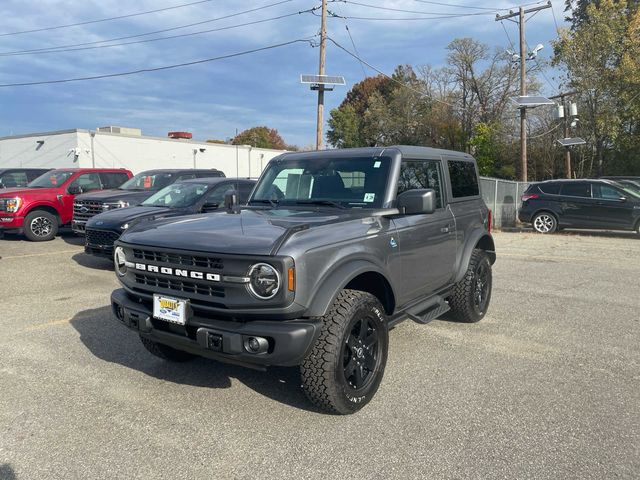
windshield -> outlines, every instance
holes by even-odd
[[[182,208],[190,206],[197,202],[209,189],[211,185],[195,183],[176,183],[164,188],[147,199],[141,204],[144,206],[154,206],[161,207]]]
[[[630,183],[625,182],[620,184],[621,188],[627,193],[631,194],[633,197],[640,198],[640,186],[634,185],[636,184]]]
[[[249,204],[257,204],[261,203],[287,205],[307,205],[312,204],[332,206],[344,208],[381,208],[385,193],[391,159],[387,157],[335,158],[324,159],[315,157],[301,160],[285,160],[270,163],[256,188]]]
[[[60,170],[58,171],[51,171],[44,174],[40,176],[28,184],[27,186],[31,188],[47,188],[58,187],[64,184],[74,173],[73,171],[68,171]]]
[[[174,175],[173,173],[152,171],[148,171],[137,174],[119,187],[122,190],[145,190],[158,191],[171,183]]]

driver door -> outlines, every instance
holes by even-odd
[[[394,218],[397,229],[402,275],[402,303],[410,302],[416,298],[429,294],[445,286],[451,279],[456,253],[456,235],[454,218],[445,200],[442,164],[441,160],[402,160],[398,189],[398,194],[411,189],[434,189],[436,193],[436,212],[429,214],[401,215]]]

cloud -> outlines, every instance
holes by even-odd
[[[299,74],[317,72],[318,49],[300,44],[236,58],[180,69],[94,81],[19,88],[0,89],[4,115],[0,121],[0,134],[53,130],[64,128],[92,128],[109,123],[138,127],[151,134],[164,135],[168,130],[188,128],[199,138],[221,138],[231,136],[238,129],[264,124],[279,130],[288,143],[312,144],[315,134],[316,95],[299,83]],[[177,39],[74,52],[18,56],[0,56],[0,83],[49,80],[118,72],[190,61],[241,51],[317,34],[320,18],[307,12],[292,17],[251,26]],[[509,46],[503,28],[489,15],[430,20],[371,21],[350,19],[346,21],[359,53],[371,64],[390,74],[398,63],[442,65],[446,57],[446,45],[457,36],[471,36],[491,45]],[[98,41],[207,20],[276,2],[272,0],[234,2],[215,0],[203,4],[137,17],[28,34],[2,37],[2,52]],[[114,2],[91,0],[6,0],[0,3],[0,14],[3,19],[2,33],[73,23],[177,5],[182,0],[144,0],[128,3],[116,10]],[[349,85],[326,94],[326,112],[340,103],[349,86],[363,78],[362,67],[356,60],[329,44],[327,50],[327,73],[345,75]],[[245,15],[172,32],[173,34],[231,25],[305,10],[316,4],[305,0],[291,0],[285,3]],[[474,13],[479,10],[431,5],[411,0],[358,0],[362,3],[400,9],[430,12]],[[349,17],[408,18],[417,14],[393,12],[347,3],[333,2],[329,9],[338,15]],[[547,9],[526,24],[530,44],[547,43],[555,36],[553,17]],[[348,49],[353,49],[342,18],[329,18],[328,33]],[[457,0],[476,7],[505,8],[513,5],[508,2]],[[562,18],[562,1],[555,8],[557,20]],[[512,24],[507,24],[512,40],[518,33]],[[551,48],[542,51],[548,56]]]

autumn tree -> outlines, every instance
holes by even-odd
[[[234,145],[250,145],[254,147],[282,150],[287,150],[287,145],[276,129],[271,129],[265,126],[258,126],[245,130],[232,139],[231,143]]]

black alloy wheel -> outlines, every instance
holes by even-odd
[[[380,365],[381,354],[377,328],[373,319],[368,316],[367,317],[356,320],[349,333],[343,348],[343,367],[344,379],[347,384],[356,391],[366,388],[370,383]]]

